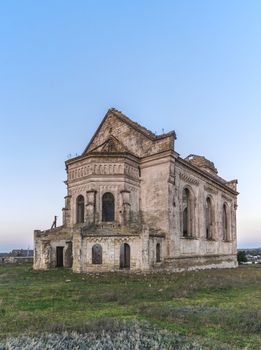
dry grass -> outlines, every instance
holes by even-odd
[[[141,274],[137,275],[125,274],[74,274],[68,269],[59,269],[45,272],[35,271],[29,266],[0,266],[0,337],[12,336],[28,333],[37,335],[44,332],[86,330],[86,324],[95,320],[104,318],[146,320],[161,328],[187,336],[198,337],[211,342],[227,343],[236,347],[261,348],[260,332],[261,288],[261,268],[254,266],[241,267],[237,269],[225,270],[213,270],[175,274]]]

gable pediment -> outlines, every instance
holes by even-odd
[[[104,153],[131,153],[127,148],[127,147],[122,144],[117,138],[112,135],[110,135],[106,141],[96,147],[91,150],[91,152]]]
[[[97,130],[82,155],[86,155],[93,152],[108,153],[129,153],[137,157],[142,157],[146,156],[167,150],[173,149],[175,137],[175,132],[160,135],[156,135],[150,131],[130,119],[120,112],[115,109],[109,109]]]

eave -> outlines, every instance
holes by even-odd
[[[176,158],[176,161],[180,163],[184,166],[200,175],[208,180],[212,181],[213,182],[217,185],[221,187],[225,190],[236,196],[240,193],[236,191],[226,185],[226,181],[224,179],[220,178],[220,179],[224,181],[224,183],[221,181],[215,176],[203,171],[197,167],[191,164],[187,161],[181,158],[181,157],[177,157],[179,158]]]

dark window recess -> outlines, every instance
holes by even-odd
[[[227,208],[225,204],[223,206],[222,225],[223,223],[223,239],[224,241],[228,241],[228,223]]]
[[[92,248],[92,264],[102,264],[102,249],[101,245],[97,244],[95,244]]]
[[[120,268],[123,269],[130,269],[130,246],[126,243],[125,243],[121,245],[120,250]]]
[[[81,195],[79,195],[76,200],[76,219],[77,223],[83,223],[84,221],[84,197]]]
[[[208,197],[206,201],[206,239],[212,239],[212,204],[210,198]]]
[[[188,208],[185,208],[183,211],[183,236],[186,237],[188,236]]]
[[[160,247],[160,243],[157,243],[156,246],[156,262],[160,262],[161,260],[161,252],[160,249],[161,251]]]
[[[112,193],[107,192],[107,193],[104,194],[102,198],[102,221],[105,222],[111,222],[115,220],[115,210],[114,197]]]
[[[191,192],[188,188],[183,189],[182,200],[182,235],[187,238],[193,236],[194,216],[194,211],[193,207],[194,205],[193,200],[193,196]]]
[[[63,253],[64,247],[56,247],[56,267],[62,267],[64,266],[63,257]]]

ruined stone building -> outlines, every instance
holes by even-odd
[[[116,109],[110,109],[105,116],[91,140],[81,155],[66,161],[67,178],[66,182],[67,190],[63,212],[63,225],[45,231],[35,230],[34,235],[35,250],[34,269],[47,269],[61,266],[70,267],[76,272],[95,272],[124,270],[139,271],[168,270],[172,271],[189,270],[201,268],[228,268],[237,266],[236,253],[236,234],[237,180],[227,181],[218,176],[218,172],[213,163],[202,156],[191,155],[183,160],[175,150],[175,142],[176,136],[174,131],[160,135],[156,135],[128,118]]]

